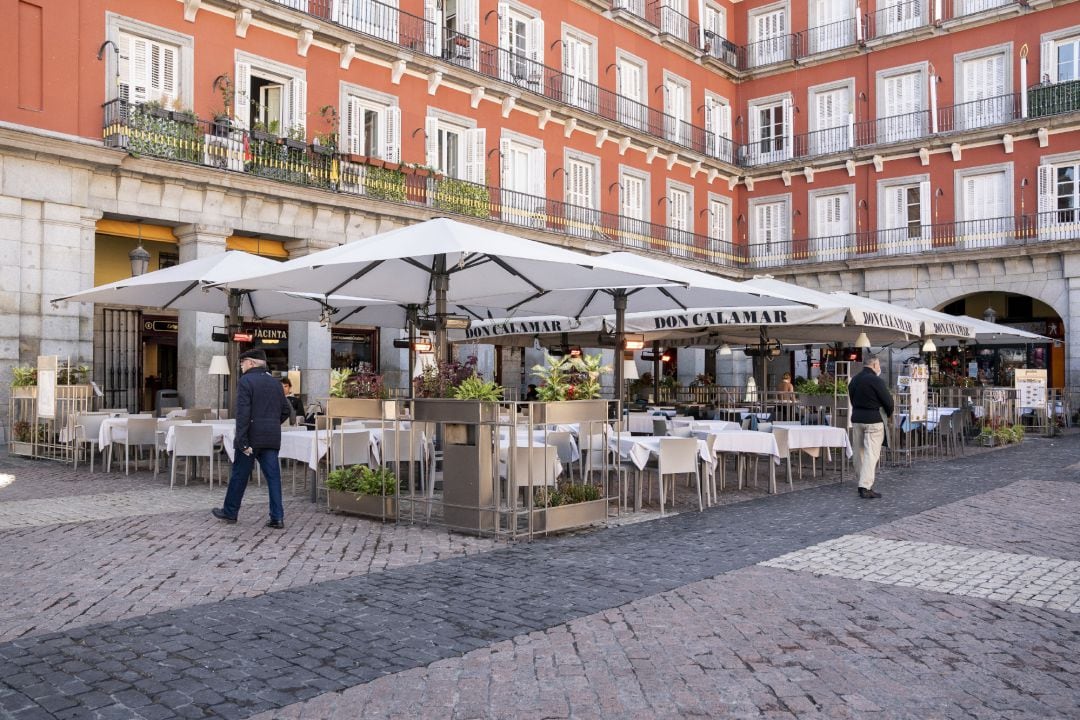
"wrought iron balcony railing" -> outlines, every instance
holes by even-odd
[[[1047,83],[1034,86],[1028,90],[1028,116],[1034,118],[1050,116],[1080,111],[1080,79],[1056,83]]]
[[[927,5],[927,0],[902,0],[880,8],[863,16],[864,26],[863,36],[867,41],[914,30],[929,24],[929,15]]]
[[[823,238],[799,238],[766,243],[733,244],[687,230],[516,191],[431,174],[429,169],[335,154],[333,148],[310,146],[239,129],[226,122],[207,121],[149,106],[132,106],[118,99],[104,104],[103,133],[105,144],[137,155],[236,172],[278,182],[431,209],[576,237],[595,245],[639,250],[736,269],[752,269],[896,256],[909,256],[1018,246],[1080,239],[1080,208],[1063,208],[1039,214],[877,230]]]

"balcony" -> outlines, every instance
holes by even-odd
[[[864,15],[864,26],[863,37],[869,41],[915,30],[929,25],[929,16],[927,5],[927,0],[904,0]]]
[[[1047,83],[1034,86],[1028,90],[1028,115],[1032,118],[1045,117],[1080,111],[1080,79],[1056,83]]]
[[[206,121],[148,106],[131,106],[118,99],[104,104],[103,136],[105,145],[136,155],[235,172],[276,182],[505,223],[578,238],[587,243],[615,249],[633,249],[748,272],[760,269],[892,257],[912,257],[953,252],[1020,247],[1080,239],[1080,209],[1062,209],[1038,214],[852,233],[829,238],[801,238],[762,244],[738,245],[684,230],[538,196],[431,174],[428,169],[335,153],[330,149],[276,138],[266,139],[224,123]],[[828,135],[820,135],[820,142],[829,142]]]
[[[657,0],[646,7],[646,21],[659,29],[662,35],[666,35],[676,39],[697,49],[700,43],[699,35],[700,31],[698,23],[679,12],[670,4],[669,0]]]

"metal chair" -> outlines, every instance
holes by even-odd
[[[90,470],[93,474],[95,453],[101,449],[98,447],[101,423],[110,416],[103,412],[90,412],[88,413],[78,413],[73,416],[74,424],[72,428],[73,454],[73,469],[77,471],[80,453],[84,445],[89,445]]]
[[[170,476],[170,489],[174,486],[175,481],[177,458],[185,457],[184,479],[187,486],[190,473],[190,458],[208,457],[210,462],[209,475],[211,489],[214,483],[214,462],[215,450],[213,440],[213,426],[205,424],[181,423],[173,427],[174,437],[174,443]],[[196,477],[198,474],[198,467],[196,463]]]
[[[675,475],[685,473],[693,473],[695,477],[699,507],[699,511],[703,509],[700,474],[698,460],[698,440],[694,438],[662,438],[660,442],[657,467],[657,473],[660,495],[660,512],[664,514],[665,489],[663,479],[665,475]],[[674,477],[671,484],[672,504],[674,506]]]
[[[132,446],[136,447],[136,469],[137,471],[141,447],[149,446],[152,450],[154,463],[154,474],[157,475],[158,469],[157,420],[151,417],[130,417],[127,422],[127,434],[125,438],[118,440],[114,440],[110,446],[108,454],[108,467],[111,472],[112,447],[119,443],[125,446],[125,475],[130,475],[130,450]]]

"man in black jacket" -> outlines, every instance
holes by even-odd
[[[879,377],[881,370],[880,359],[874,355],[865,363],[862,372],[852,379],[849,385],[849,396],[852,405],[853,443],[854,456],[853,462],[858,482],[859,497],[871,499],[882,497],[873,489],[876,467],[885,433],[885,419],[892,416],[894,407],[893,400],[884,381]]]
[[[252,349],[240,355],[241,376],[237,386],[235,419],[236,423],[234,460],[223,508],[213,508],[212,515],[226,522],[235,524],[254,462],[258,460],[269,491],[269,518],[265,527],[284,529],[284,516],[278,455],[281,441],[281,423],[290,417],[290,408],[280,383],[269,374],[265,352],[260,349]]]

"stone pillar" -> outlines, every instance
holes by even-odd
[[[383,377],[385,386],[389,388],[400,388],[407,392],[409,385],[411,381],[408,376],[408,350],[393,347],[393,340],[401,338],[407,338],[407,333],[403,330],[398,328],[380,327],[378,333],[379,348],[378,352],[379,362],[379,370]]]
[[[1080,390],[1080,342],[1080,253],[1063,255],[1063,273],[1066,280],[1068,297],[1067,314],[1063,319],[1065,326],[1065,361],[1066,365],[1065,380],[1065,386],[1072,394]],[[1073,407],[1073,412],[1077,411],[1078,407]]]
[[[301,373],[301,386],[298,391],[295,387],[293,392],[299,392],[306,403],[317,401],[323,402],[329,395],[330,364],[331,354],[331,329],[314,322],[290,321],[288,331],[288,363],[290,368],[298,367]]]
[[[526,385],[523,364],[523,349],[519,347],[507,346],[505,347],[498,347],[497,351],[501,356],[501,382],[504,387],[518,389],[522,398],[526,390]]]
[[[210,382],[209,369],[212,356],[226,353],[226,346],[212,341],[213,328],[225,326],[225,314],[180,311],[179,315],[177,371],[178,381],[178,390],[181,400],[186,407],[216,407],[218,403],[218,382]],[[226,240],[232,233],[231,229],[226,227],[193,224],[176,227],[175,234],[178,239],[179,259],[181,263],[224,252],[226,248]],[[237,378],[238,368],[230,367],[231,378]],[[233,381],[230,385],[230,391],[236,387]]]

